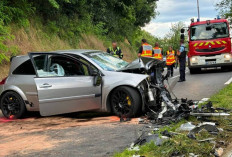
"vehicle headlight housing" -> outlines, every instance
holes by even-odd
[[[224,56],[225,60],[230,60],[231,59],[231,55],[229,54],[225,54]]]
[[[192,57],[191,60],[194,64],[195,63],[197,62],[197,58],[196,57]]]

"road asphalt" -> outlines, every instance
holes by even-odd
[[[101,117],[97,116],[78,117],[78,112],[76,115],[72,114],[71,115],[48,117],[41,117],[37,114],[33,114],[26,118],[26,119],[14,121],[8,121],[0,115],[0,156],[67,156],[98,157],[111,156],[116,152],[121,151],[130,145],[138,136],[139,131],[144,126],[140,124],[136,124],[136,118],[134,122],[122,123],[116,121],[112,121],[112,117],[106,116]],[[232,75],[232,71],[210,70],[209,71],[205,71],[199,74],[190,75],[188,70],[186,74],[186,82],[176,83],[173,92],[178,98],[186,98],[196,100],[200,100],[204,98],[208,98],[212,95],[216,93],[221,89],[226,86],[227,81],[231,79]],[[178,79],[178,70],[175,69],[174,77],[169,79],[169,84],[174,84]]]

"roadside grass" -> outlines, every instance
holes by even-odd
[[[193,153],[200,156],[213,156],[215,149],[220,148],[218,147],[226,148],[232,140],[232,115],[227,117],[210,117],[209,120],[214,121],[218,123],[217,128],[222,128],[224,131],[220,131],[218,135],[213,135],[208,133],[207,131],[203,130],[196,135],[196,140],[187,137],[188,131],[181,132],[176,129],[180,127],[181,124],[191,121],[193,124],[199,124],[200,122],[194,117],[189,117],[189,119],[181,121],[175,124],[174,123],[169,126],[165,126],[155,133],[161,134],[165,130],[172,132],[176,132],[180,133],[165,141],[161,146],[156,146],[153,142],[145,144],[146,145],[141,146],[139,151],[131,151],[127,149],[120,153],[115,153],[113,157],[131,157],[134,155],[138,155],[148,157],[162,157],[175,155],[182,155],[189,156],[189,153]],[[210,98],[210,101],[212,101],[214,107],[222,107],[228,109],[232,109],[232,83],[226,87]],[[198,140],[208,139],[206,138],[213,138],[216,143],[208,142],[199,142]]]

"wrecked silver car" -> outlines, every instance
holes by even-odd
[[[8,118],[20,118],[28,111],[39,111],[42,116],[47,116],[80,111],[93,110],[112,112],[119,116],[132,117],[137,115],[151,107],[154,110],[159,111],[161,107],[161,101],[168,99],[168,96],[157,97],[161,92],[165,93],[167,90],[156,90],[162,86],[163,77],[161,73],[163,66],[163,62],[150,58],[141,58],[136,60],[130,64],[122,60],[103,52],[92,50],[69,50],[63,51],[35,53],[29,53],[29,56],[19,56],[11,58],[11,66],[9,76],[0,82],[0,105],[3,115]],[[172,104],[167,101],[168,105],[176,109]],[[151,72],[156,77],[150,77]],[[162,116],[164,110],[158,115]],[[161,85],[153,87],[153,84]]]

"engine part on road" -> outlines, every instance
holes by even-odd
[[[230,116],[230,114],[228,113],[190,113],[190,115],[199,117],[206,116],[206,117],[213,116]]]

